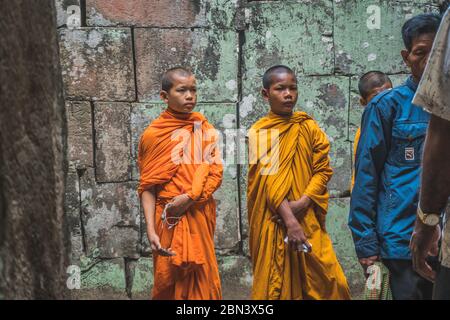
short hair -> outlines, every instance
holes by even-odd
[[[262,79],[264,89],[269,89],[272,82],[273,76],[276,74],[285,73],[292,74],[295,78],[295,72],[291,69],[288,67],[284,65],[275,65],[266,70],[263,76],[263,81]]]
[[[179,67],[177,67],[171,68],[166,71],[165,72],[162,77],[161,84],[161,89],[164,91],[169,92],[173,85],[173,79],[174,75],[177,75],[187,77],[193,75],[192,71],[186,68],[177,66]]]
[[[370,71],[361,76],[359,80],[358,86],[359,92],[362,98],[367,99],[373,89],[376,88],[383,86],[386,83],[392,83],[389,77],[384,73],[380,71]]]
[[[445,1],[441,1],[440,5],[439,3],[440,13],[443,14],[447,11],[450,7],[450,0],[443,0]]]
[[[424,13],[411,18],[405,22],[402,28],[402,36],[404,44],[407,50],[411,51],[413,40],[421,35],[429,33],[437,33],[440,25],[441,19],[441,15],[436,13]]]

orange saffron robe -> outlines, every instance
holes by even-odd
[[[176,115],[166,110],[148,126],[142,135],[139,143],[138,160],[140,175],[139,196],[152,186],[156,186],[155,228],[163,248],[171,248],[177,254],[172,257],[164,257],[153,251],[154,273],[154,284],[151,299],[190,299],[222,299],[221,286],[214,246],[214,233],[216,222],[216,203],[211,194],[221,186],[223,170],[217,145],[217,136],[213,127],[202,114],[195,112],[184,115]],[[195,201],[175,227],[170,229],[163,222],[161,217],[164,207],[173,197],[186,193]],[[189,161],[178,161],[187,154]]]
[[[249,150],[251,156],[255,141],[264,141],[265,149],[259,142],[254,164],[249,156],[248,190],[247,194],[249,225],[249,241],[253,270],[252,299],[351,299],[346,278],[334,252],[331,240],[325,229],[325,217],[328,207],[328,199],[327,184],[333,174],[329,162],[329,143],[325,135],[316,123],[305,112],[294,112],[292,116],[282,117],[271,112],[254,124],[249,132]],[[300,223],[312,247],[312,253],[305,253],[291,250],[285,242],[286,232],[284,227],[270,220],[284,199],[290,201],[299,199],[303,195],[307,195],[313,203]],[[279,144],[270,144],[271,134],[263,135],[263,130],[278,130]],[[273,166],[275,159],[279,159],[277,170],[272,169],[271,174],[262,174],[268,167]],[[264,160],[265,154],[270,161]]]

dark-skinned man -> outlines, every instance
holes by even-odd
[[[402,35],[405,48],[401,53],[404,61],[410,70],[411,75],[404,84],[389,91],[384,91],[371,100],[364,112],[361,125],[361,136],[356,154],[355,183],[352,195],[349,219],[349,226],[351,230],[357,255],[361,264],[365,269],[379,260],[390,270],[390,285],[393,297],[397,300],[414,299],[432,299],[432,282],[422,277],[413,270],[409,243],[413,231],[418,201],[421,167],[421,156],[430,115],[420,107],[411,103],[425,68],[441,18],[438,14],[421,14],[406,21],[402,28]]]
[[[411,241],[411,248],[414,269],[425,278],[435,281],[433,299],[442,300],[450,300],[450,227],[445,221],[442,239],[440,262],[437,273],[430,267],[426,260],[429,254],[436,254],[436,242],[440,234],[439,222],[450,195],[450,54],[450,9],[447,9],[438,33],[423,77],[413,102],[421,105],[431,113],[431,117],[424,149],[420,202],[418,208],[415,229]]]

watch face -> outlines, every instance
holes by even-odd
[[[428,214],[425,220],[425,224],[432,226],[434,226],[438,224],[440,219],[439,216],[432,214],[429,215]]]

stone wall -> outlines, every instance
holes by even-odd
[[[298,106],[312,115],[326,132],[331,142],[331,155],[334,175],[329,187],[332,196],[327,225],[355,298],[361,297],[363,277],[355,255],[350,233],[346,224],[349,206],[349,187],[352,168],[352,142],[362,111],[358,104],[357,87],[358,75],[368,70],[377,69],[389,73],[396,84],[404,80],[407,72],[399,53],[402,48],[400,29],[406,19],[421,12],[436,11],[438,1],[298,0],[263,1],[227,0],[56,0],[60,41],[60,54],[65,88],[69,138],[68,145],[69,168],[66,196],[66,211],[71,223],[72,263],[81,267],[81,289],[71,291],[76,298],[149,298],[152,281],[151,254],[146,237],[143,217],[136,191],[139,174],[136,167],[137,142],[142,131],[164,108],[158,97],[161,73],[167,68],[182,64],[192,68],[197,77],[199,86],[199,103],[197,107],[219,129],[247,128],[268,110],[259,93],[262,74],[267,67],[280,63],[289,65],[298,73],[300,94]],[[248,256],[248,228],[245,193],[246,187],[246,165],[227,163],[222,188],[215,193],[218,202],[216,242],[225,299],[248,298],[251,284],[251,268]],[[239,145],[227,144],[227,148],[236,149]]]

